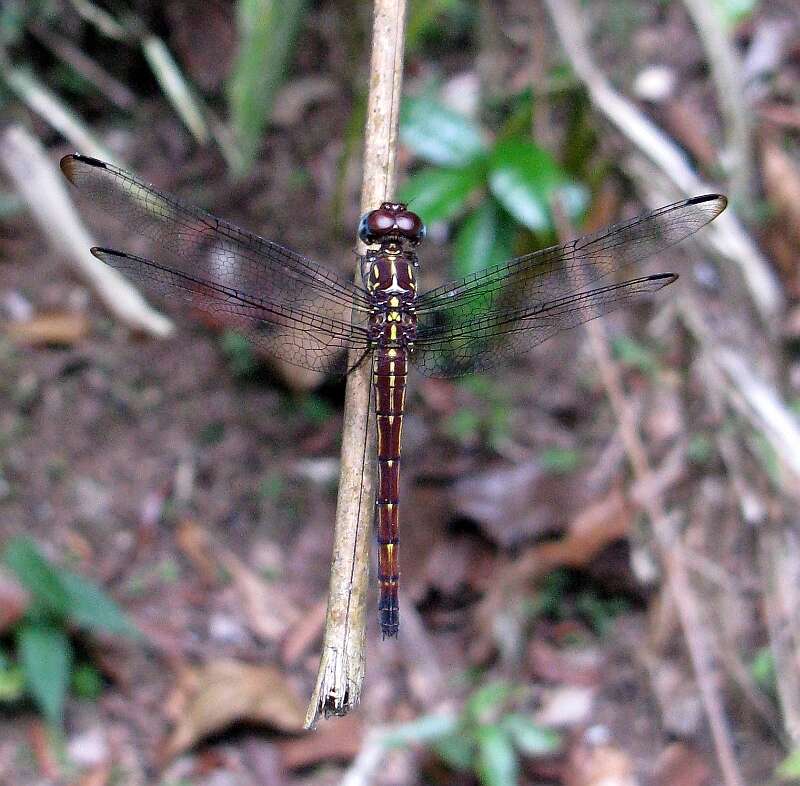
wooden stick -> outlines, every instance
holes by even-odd
[[[348,378],[345,401],[341,468],[329,597],[322,653],[316,683],[306,715],[306,728],[311,727],[321,715],[343,715],[358,704],[365,670],[366,601],[368,593],[369,556],[374,514],[374,433],[370,417],[371,364],[367,359]],[[373,40],[365,137],[364,169],[361,202],[362,212],[375,208],[393,194],[395,183],[395,164],[401,87],[406,0],[375,0]],[[360,264],[356,263],[356,281],[361,282]],[[362,358],[355,356],[350,358],[352,366]]]

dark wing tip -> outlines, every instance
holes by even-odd
[[[658,282],[658,287],[659,289],[674,283],[679,278],[679,274],[669,272],[667,273],[663,273],[651,275],[646,278],[650,281]]]
[[[71,183],[75,184],[75,164],[78,162],[91,166],[99,168],[107,168],[105,163],[98,159],[77,153],[65,155],[60,161],[60,167],[64,175]]]
[[[104,255],[119,256],[125,256],[122,253],[108,248],[95,246],[90,248],[90,253],[98,259],[102,260]]]
[[[712,194],[707,194],[694,197],[687,200],[687,204],[693,205],[696,204],[703,204],[709,202],[717,202],[717,209],[714,217],[719,214],[727,207],[728,201],[727,196],[720,194],[714,193]]]

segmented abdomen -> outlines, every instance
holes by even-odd
[[[399,624],[398,586],[399,582],[398,555],[398,512],[401,436],[407,374],[407,358],[405,349],[378,347],[373,358],[373,382],[375,393],[377,429],[378,479],[376,500],[377,522],[379,600],[378,608],[379,623],[384,637],[397,635]]]

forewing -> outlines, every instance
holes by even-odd
[[[167,273],[237,293],[249,301],[259,303],[261,321],[274,323],[284,336],[298,330],[298,346],[306,345],[309,314],[331,326],[346,323],[354,314],[358,323],[364,320],[369,308],[368,297],[363,289],[303,256],[251,233],[160,191],[113,165],[77,154],[64,157],[60,166],[68,179],[104,211],[117,217],[133,232],[152,241],[155,261],[163,275]],[[153,278],[154,268],[141,264],[138,273],[130,266],[125,271],[136,277],[150,290],[167,297],[177,294],[175,288]],[[293,363],[316,370],[329,362],[309,348],[302,352],[295,350]],[[207,302],[184,289],[181,298],[207,310]],[[141,257],[119,254],[114,260],[137,260]],[[281,354],[275,345],[269,350],[274,354]],[[324,328],[314,328],[319,335]],[[335,338],[341,340],[341,330]],[[113,264],[110,257],[103,260]]]
[[[561,245],[520,257],[428,291],[417,300],[418,332],[412,360],[424,373],[434,376],[455,376],[493,367],[500,361],[530,349],[561,330],[565,330],[653,292],[675,279],[672,275],[639,278],[619,284],[613,282],[613,274],[685,239],[716,217],[728,203],[722,195],[707,195],[675,203]]]
[[[192,276],[145,258],[105,248],[93,248],[92,252],[97,258],[141,284],[149,291],[161,296],[184,301],[191,306],[213,315],[225,315],[227,324],[246,334],[254,343],[276,357],[293,364],[323,372],[342,372],[346,369],[347,357],[344,351],[352,349],[366,351],[369,346],[368,335],[365,329],[346,320],[339,320],[299,308],[287,308],[215,282]]]

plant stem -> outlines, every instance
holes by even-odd
[[[371,364],[368,357],[348,378],[345,399],[341,467],[328,607],[320,666],[306,717],[306,727],[312,726],[320,715],[344,715],[359,702],[365,668],[366,599],[368,594],[369,554],[374,514],[374,430],[370,428],[370,406]],[[362,211],[373,209],[392,195],[395,185],[395,168],[402,72],[406,0],[376,0],[374,7],[373,39],[365,136],[364,169],[361,200]],[[356,282],[361,282],[360,260],[356,266]],[[351,367],[361,358],[350,357]]]

